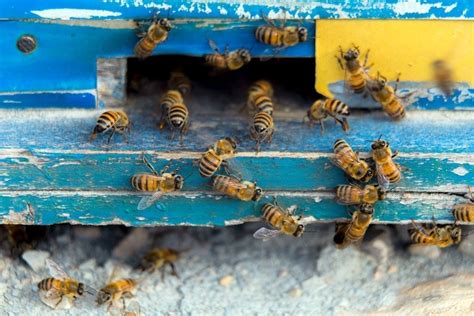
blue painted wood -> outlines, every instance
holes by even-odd
[[[48,18],[95,19],[140,19],[147,18],[157,11],[163,16],[169,16],[173,18],[219,18],[260,19],[262,12],[269,15],[285,10],[288,16],[299,19],[334,18],[375,18],[422,19],[450,18],[467,19],[474,17],[474,9],[471,0],[389,0],[374,0],[370,1],[362,0],[345,1],[333,0],[319,0],[315,1],[305,0],[294,1],[290,3],[286,1],[252,1],[240,2],[221,0],[212,1],[200,0],[196,1],[176,0],[166,2],[150,0],[137,1],[133,0],[114,0],[105,2],[98,0],[77,0],[72,3],[66,0],[57,0],[42,2],[27,0],[19,2],[5,1],[0,2],[0,18],[21,19],[27,18],[31,19],[42,17]]]
[[[52,106],[64,108],[76,108],[79,106],[85,108],[96,108],[97,103],[96,99],[95,91],[92,92],[89,91],[85,92],[72,93],[66,92],[56,93],[52,92],[46,93],[29,93],[13,94],[9,93],[3,94],[0,93],[0,108],[35,108],[42,107],[47,108]]]

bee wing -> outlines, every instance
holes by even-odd
[[[253,237],[257,239],[261,239],[263,241],[267,241],[277,236],[282,233],[278,230],[276,230],[268,229],[264,227],[263,227],[259,229],[253,234]]]
[[[150,207],[151,206],[165,194],[161,191],[158,191],[151,195],[148,195],[142,198],[139,203],[137,207],[138,210],[144,210]]]
[[[213,40],[209,39],[208,41],[209,45],[213,51],[214,50],[217,53],[219,53],[219,49],[217,45]]]
[[[387,190],[389,189],[390,181],[385,176],[379,164],[376,164],[377,178],[378,182],[380,186],[383,190]]]
[[[52,277],[60,279],[64,279],[69,278],[68,274],[62,270],[62,268],[55,262],[51,259],[47,258],[46,260],[46,264],[50,274]]]
[[[247,168],[244,167],[243,164],[234,159],[229,159],[231,160],[226,160],[226,164],[225,169],[226,173],[230,176],[240,180],[243,179],[248,180],[252,179],[252,175]]]
[[[40,290],[39,293],[39,297],[40,295],[41,299],[49,301],[49,300],[53,300],[58,299],[60,298],[62,294],[61,293],[59,290],[53,287],[46,291],[44,290]]]

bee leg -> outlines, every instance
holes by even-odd
[[[368,61],[368,54],[369,56],[370,49],[368,49],[365,55],[365,57],[363,66],[365,69]]]
[[[397,76],[397,77],[394,90],[394,93],[395,95],[398,89],[398,86],[400,81],[400,77],[401,73],[399,72]]]
[[[320,122],[320,134],[323,135],[324,133],[324,124],[322,119]]]
[[[335,56],[335,57],[337,60],[342,70],[345,70],[344,66],[341,59],[336,55]]]
[[[117,129],[113,128],[111,133],[108,138],[107,143],[107,145],[109,145],[111,140],[114,135],[116,131],[116,130]]]
[[[171,275],[172,275],[179,279],[179,276],[176,270],[176,268],[173,262],[169,262],[169,264],[172,270]]]
[[[161,281],[164,282],[165,274],[165,270],[163,266],[160,270],[161,270]]]
[[[145,165],[150,169],[153,174],[158,175],[158,174],[154,168],[149,162],[146,157],[144,153],[142,155],[142,160]]]

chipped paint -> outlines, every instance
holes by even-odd
[[[452,170],[452,172],[460,176],[464,176],[470,172],[463,167],[461,166],[459,167],[458,167]]]
[[[68,8],[61,9],[54,9],[38,10],[33,10],[30,12],[42,18],[53,19],[60,19],[64,20],[77,19],[90,19],[94,18],[115,17],[121,16],[122,12],[116,12],[105,10],[76,9]]]

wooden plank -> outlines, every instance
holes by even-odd
[[[451,18],[462,19],[468,19],[474,17],[474,9],[470,0],[395,0],[391,1],[377,0],[368,1],[364,0],[356,0],[343,2],[336,0],[319,0],[315,1],[303,0],[289,2],[280,0],[276,1],[260,0],[255,0],[240,2],[233,0],[198,0],[190,2],[185,0],[175,0],[164,3],[152,0],[119,0],[107,1],[77,0],[72,3],[66,0],[56,0],[44,2],[30,0],[18,2],[9,1],[0,3],[0,18],[19,19],[45,18],[56,19],[129,19],[146,18],[150,16],[156,11],[162,15],[174,18],[226,18],[257,19],[261,17],[262,12],[270,16],[281,16],[285,11],[288,17],[299,19],[336,18],[368,18],[427,19]]]

